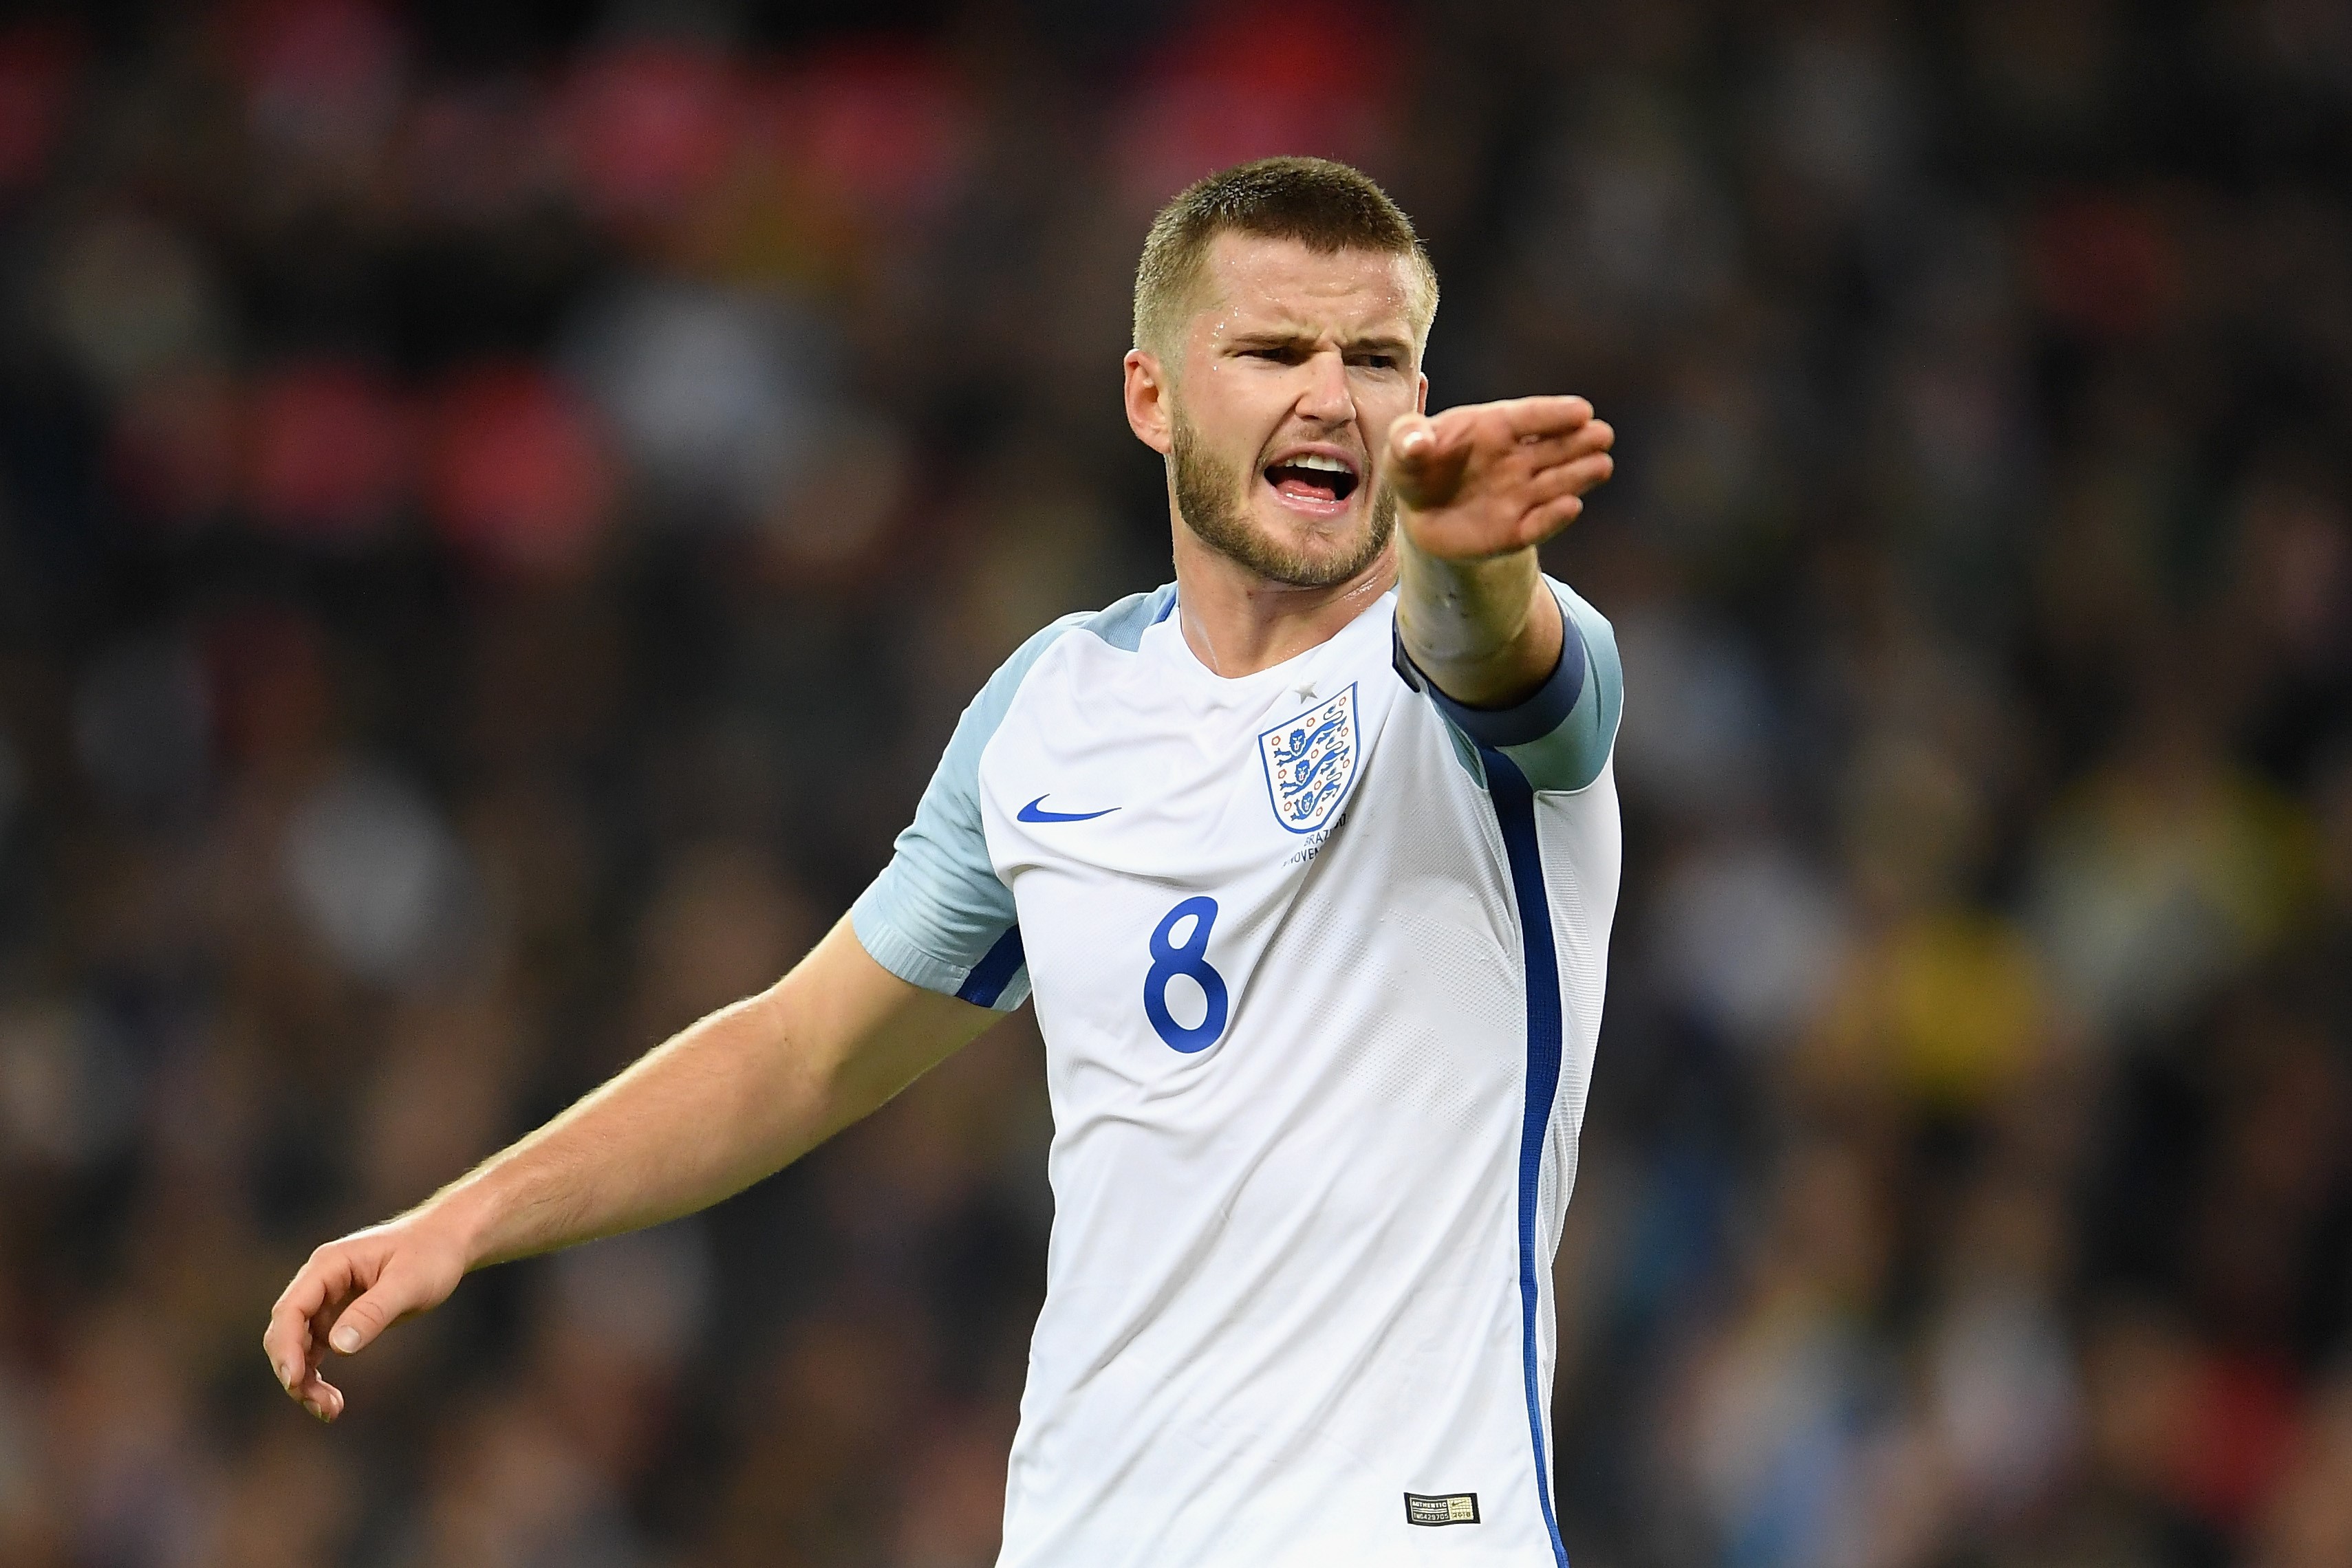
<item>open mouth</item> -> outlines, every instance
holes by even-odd
[[[1333,507],[1344,504],[1359,486],[1360,478],[1351,465],[1340,459],[1320,454],[1295,454],[1268,465],[1265,471],[1265,481],[1286,500],[1313,507]]]

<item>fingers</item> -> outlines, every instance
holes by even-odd
[[[341,1354],[352,1354],[373,1340],[376,1332],[363,1332],[352,1320],[353,1312],[379,1290],[350,1301],[331,1298],[325,1309],[304,1325],[305,1354],[299,1378],[287,1391],[321,1422],[332,1423],[345,1408],[344,1393],[324,1377],[321,1368],[330,1347]],[[360,1321],[363,1322],[374,1316],[380,1306]]]
[[[327,1342],[338,1354],[354,1355],[374,1341],[387,1326],[425,1304],[418,1291],[403,1288],[404,1281],[393,1270],[388,1270],[376,1286],[344,1307],[326,1331]]]
[[[1444,459],[1506,474],[1526,475],[1608,451],[1614,445],[1614,427],[1592,416],[1590,402],[1580,397],[1554,397],[1449,410],[1432,419],[1411,415],[1392,428],[1391,450],[1409,464],[1417,458],[1425,471]],[[1414,435],[1423,426],[1429,432],[1425,443]]]
[[[286,1393],[320,1420],[332,1422],[344,1409],[344,1396],[320,1371],[330,1344],[347,1354],[362,1347],[399,1313],[389,1309],[380,1275],[387,1272],[383,1258],[345,1239],[317,1249],[274,1303],[263,1337],[264,1352]]]
[[[306,1369],[301,1382],[287,1390],[309,1413],[323,1423],[331,1423],[340,1416],[345,1406],[345,1397],[341,1391],[324,1378],[315,1368]]]
[[[1587,455],[1573,461],[1543,469],[1529,477],[1525,491],[1528,502],[1542,505],[1565,496],[1581,496],[1606,481],[1613,473],[1613,457],[1604,452]]]
[[[1581,396],[1545,396],[1448,409],[1436,415],[1403,414],[1390,426],[1388,444],[1391,456],[1408,465],[1425,464],[1474,447],[1522,448],[1544,465],[1592,451],[1607,450],[1613,442],[1613,428],[1593,418],[1592,404]]]
[[[1581,396],[1568,395],[1562,396],[1536,396],[1506,401],[1491,405],[1512,434],[1520,438],[1547,436],[1570,432],[1593,419],[1593,408],[1590,402]]]
[[[1408,505],[1415,507],[1446,504],[1459,492],[1473,453],[1471,427],[1460,421],[1433,420],[1418,413],[1402,416],[1390,426],[1386,466],[1398,496]]]
[[[1609,451],[1613,447],[1614,429],[1605,422],[1595,418],[1562,433],[1518,437],[1515,455],[1534,470],[1539,471]]]
[[[1428,429],[1441,448],[1469,441],[1528,441],[1567,435],[1593,421],[1593,407],[1587,398],[1573,395],[1547,395],[1457,406],[1433,415],[1412,414],[1402,416],[1391,426],[1391,444],[1412,429]]]
[[[278,1300],[263,1338],[265,1352],[287,1393],[322,1420],[333,1421],[344,1408],[344,1396],[320,1374],[330,1350],[347,1356],[362,1351],[394,1322],[437,1305],[453,1291],[466,1270],[463,1251],[446,1232],[406,1218],[359,1232],[317,1249]]]
[[[1566,495],[1534,508],[1520,518],[1518,528],[1520,548],[1539,544],[1566,527],[1579,516],[1584,507],[1580,496]]]
[[[1391,425],[1388,436],[1389,452],[1395,461],[1409,468],[1427,468],[1463,451],[1472,435],[1468,423],[1415,413],[1401,416]]]
[[[341,1412],[344,1403],[343,1394],[322,1377],[318,1368],[324,1353],[323,1323],[316,1330],[308,1319],[289,1319],[275,1312],[264,1337],[265,1353],[287,1394],[321,1421],[332,1422]]]
[[[1518,520],[1517,533],[1520,547],[1541,543],[1571,523],[1583,511],[1583,496],[1608,479],[1613,472],[1613,459],[1604,449],[1543,470],[1532,476],[1526,490],[1530,506]]]
[[[313,1322],[353,1289],[351,1259],[341,1248],[322,1248],[312,1255],[275,1302],[263,1338],[265,1352],[282,1385],[294,1393],[309,1367],[313,1349]]]
[[[1413,543],[1443,558],[1486,556],[1541,541],[1581,512],[1580,497],[1613,475],[1614,428],[1594,416],[1591,403],[1580,396],[1554,396],[1454,408],[1434,416],[1406,414],[1391,425],[1388,439],[1389,467],[1397,497],[1419,516]]]
[[[331,1246],[315,1252],[275,1302],[263,1338],[264,1352],[286,1393],[321,1421],[332,1421],[343,1409],[342,1395],[319,1375],[325,1328],[337,1304],[352,1288],[352,1262],[345,1249]]]

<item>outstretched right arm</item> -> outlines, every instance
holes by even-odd
[[[405,1214],[318,1248],[275,1303],[263,1343],[272,1367],[290,1396],[324,1421],[340,1415],[345,1398],[321,1374],[327,1350],[355,1354],[392,1323],[440,1304],[468,1270],[674,1218],[712,1204],[768,1176],[880,1105],[994,1021],[997,1012],[902,979],[873,959],[845,918],[788,975],[767,990],[707,1017],[654,1050],[558,1116]]]

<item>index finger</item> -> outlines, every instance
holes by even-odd
[[[308,1364],[309,1326],[333,1296],[348,1289],[352,1280],[350,1260],[337,1252],[308,1260],[274,1303],[263,1341],[268,1355],[282,1382],[293,1386]]]
[[[1510,432],[1522,439],[1560,434],[1580,426],[1592,419],[1593,407],[1588,400],[1576,394],[1525,397],[1499,403],[1498,410]]]

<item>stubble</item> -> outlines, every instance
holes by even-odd
[[[1383,484],[1373,494],[1363,536],[1352,549],[1338,555],[1314,557],[1254,526],[1245,501],[1246,485],[1253,480],[1205,450],[1180,409],[1173,411],[1171,463],[1176,502],[1183,522],[1207,545],[1249,570],[1272,581],[1297,588],[1321,589],[1346,583],[1362,573],[1385,549],[1394,528],[1397,504],[1395,493]]]

